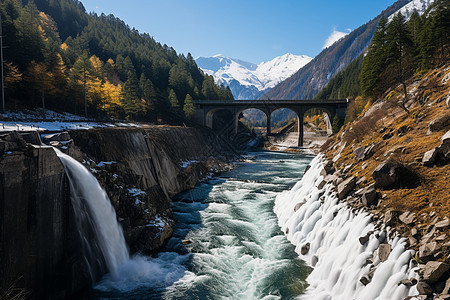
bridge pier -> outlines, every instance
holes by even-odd
[[[267,135],[270,135],[271,133],[271,112],[265,112],[266,116],[266,122],[267,120],[266,129]]]

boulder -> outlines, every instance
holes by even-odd
[[[450,265],[443,262],[435,261],[430,261],[425,265],[424,269],[423,278],[425,282],[429,283],[433,283],[437,281],[449,270],[450,270]]]
[[[444,114],[446,115],[442,115],[433,120],[429,123],[429,131],[431,132],[435,132],[439,131],[444,130],[450,127],[450,114]]]
[[[405,212],[399,216],[399,220],[403,223],[407,225],[414,223],[416,215],[417,214],[408,211],[406,212]]]
[[[372,174],[372,176],[375,181],[375,186],[384,189],[388,189],[400,187],[404,187],[411,188],[416,187],[420,182],[418,175],[409,168],[391,158],[386,159],[386,160],[376,167]]]
[[[435,163],[437,156],[438,158],[439,151],[437,147],[426,152],[425,153],[422,159],[423,165],[426,166],[433,166]]]
[[[354,176],[353,176],[349,178],[340,183],[337,188],[338,198],[341,200],[345,198],[354,188],[356,184],[357,178]]]
[[[416,287],[420,295],[432,295],[433,291],[429,284],[428,284],[425,282],[419,281]]]
[[[302,255],[306,255],[309,252],[310,248],[310,243],[307,243],[301,247],[301,253]]]
[[[390,244],[380,244],[378,249],[378,253],[379,259],[383,262],[387,260],[390,254],[392,249]]]
[[[364,189],[363,189],[361,201],[363,205],[364,205],[367,207],[371,206],[377,199],[377,193],[374,186],[370,186]]]
[[[432,258],[434,253],[436,252],[438,248],[438,244],[435,242],[432,242],[424,244],[419,248],[419,257],[421,261],[426,262]]]
[[[357,147],[357,148],[353,150],[353,153],[355,157],[355,160],[358,161],[364,160],[365,156],[364,153],[365,155],[365,147],[364,147],[360,146],[362,147]]]

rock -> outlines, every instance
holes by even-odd
[[[450,226],[450,219],[446,217],[446,218],[441,221],[436,223],[435,226],[435,227],[439,229],[440,228],[445,228]]]
[[[425,282],[421,281],[419,281],[416,287],[420,295],[432,295],[433,291],[430,285]]]
[[[333,174],[335,171],[335,169],[332,162],[327,162],[327,164],[323,164],[325,165],[323,167],[327,174]]]
[[[437,281],[450,269],[450,265],[443,262],[435,261],[429,261],[425,266],[423,276],[423,280],[428,283],[433,283]]]
[[[360,278],[360,282],[365,286],[366,286],[371,282],[371,278],[369,276],[365,275]]]
[[[419,232],[417,228],[415,227],[414,226],[411,230],[411,236],[415,237],[416,239],[419,235]]]
[[[373,149],[375,148],[375,144],[372,144],[370,145],[365,148],[364,155],[364,159],[366,159],[370,157],[373,153]]]
[[[411,235],[408,239],[409,245],[412,247],[416,246],[417,244],[418,246],[418,240],[412,236]]]
[[[446,115],[442,115],[433,120],[429,123],[429,131],[431,132],[435,132],[440,131],[446,129],[450,127],[450,114],[444,114]]]
[[[299,208],[300,210],[301,206],[305,203],[300,202],[299,204],[298,202],[294,208],[294,212],[296,212]]]
[[[315,267],[318,261],[318,258],[315,254],[311,259],[311,263],[312,267]]]
[[[418,282],[418,280],[414,278],[409,278],[411,279],[404,279],[398,282],[398,285],[404,285],[408,287],[410,287],[416,285]]]
[[[354,153],[355,159],[356,161],[360,161],[364,160],[365,156],[364,153],[365,155],[365,147],[357,147],[357,148],[353,150],[353,155]]]
[[[450,129],[441,139],[442,142],[440,146],[438,147],[446,161],[447,162],[449,162],[450,160]]]
[[[355,176],[352,176],[344,181],[338,185],[337,190],[338,198],[341,200],[345,198],[349,193],[351,191],[354,189],[357,179]]]
[[[400,221],[405,224],[408,225],[413,224],[415,220],[416,214],[408,211],[399,216]]]
[[[31,144],[40,146],[42,144],[39,133],[36,131],[32,131],[34,132],[29,132],[19,133],[21,137],[25,140],[26,143],[30,143]]]
[[[438,246],[436,242],[432,242],[424,244],[419,248],[419,257],[421,261],[426,262],[430,259],[437,250]]]
[[[450,278],[448,278],[446,282],[445,286],[442,292],[442,294],[450,294]]]
[[[328,183],[332,183],[334,184],[338,179],[339,178],[335,175],[328,175],[323,179]]]
[[[378,249],[378,253],[380,261],[383,262],[387,260],[391,252],[391,245],[389,244],[380,244]]]
[[[364,245],[369,241],[370,237],[370,235],[374,232],[368,232],[365,236],[361,237],[359,237],[359,241],[361,245]]]
[[[306,255],[309,252],[310,248],[310,243],[307,243],[301,247],[301,253],[302,255]]]
[[[384,216],[384,223],[386,226],[390,226],[392,223],[393,218],[393,214],[392,211],[388,210],[388,212],[387,210]]]
[[[308,173],[306,172],[312,167],[310,165],[307,165],[305,169],[304,174]]]
[[[446,234],[443,234],[441,235],[436,238],[437,243],[438,242],[442,242],[446,240],[447,236]]]
[[[185,245],[192,244],[193,242],[191,240],[185,239],[186,240],[182,240],[182,244]]]
[[[423,165],[426,166],[433,166],[435,163],[437,156],[438,158],[439,151],[437,147],[426,152],[425,153],[422,159]]]
[[[48,144],[52,141],[67,141],[71,139],[70,134],[69,136],[68,132],[60,132],[62,133],[57,133],[44,136],[42,139],[44,143]]]
[[[361,201],[364,206],[368,207],[372,205],[377,199],[377,193],[374,187],[371,186],[363,190]]]
[[[327,182],[324,180],[322,180],[317,187],[320,191],[323,187],[324,187]]]
[[[412,188],[417,186],[420,182],[418,175],[411,170],[407,167],[396,161],[390,158],[388,158],[383,162],[379,165],[376,168],[372,174],[373,179],[374,178],[376,187],[387,189],[399,187],[405,187]]]

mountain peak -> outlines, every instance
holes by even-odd
[[[297,55],[290,53],[286,53],[267,62],[262,62],[256,65],[242,60],[230,58],[220,54],[215,55],[211,57],[200,57],[196,59],[197,65],[206,73],[214,76],[216,82],[220,84],[224,84],[230,87],[236,99],[256,99],[261,93],[266,92],[280,82],[289,77],[303,66],[313,59],[305,55]]]

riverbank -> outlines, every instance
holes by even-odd
[[[450,202],[449,189],[450,176],[449,153],[450,145],[449,80],[450,68],[443,67],[428,74],[422,80],[409,83],[407,111],[402,108],[403,98],[399,87],[390,91],[385,98],[378,101],[369,108],[356,120],[348,125],[334,138],[329,140],[321,149],[325,154],[322,168],[316,176],[315,189],[305,193],[308,188],[304,186],[300,195],[292,195],[295,199],[290,214],[294,214],[296,204],[300,207],[304,197],[312,197],[321,200],[315,204],[321,208],[329,188],[334,192],[337,203],[344,203],[348,210],[368,216],[374,229],[354,235],[350,243],[361,243],[357,247],[368,247],[374,237],[379,241],[380,231],[386,230],[387,235],[369,260],[362,263],[352,283],[364,291],[363,285],[374,286],[373,281],[387,282],[386,278],[376,277],[374,272],[370,272],[376,259],[383,256],[388,262],[392,254],[396,257],[395,245],[381,247],[382,244],[396,238],[400,239],[406,253],[415,253],[407,259],[410,264],[406,270],[413,270],[412,274],[407,272],[397,278],[397,285],[409,290],[408,294],[416,299],[447,299],[450,292],[450,223],[448,214]],[[313,250],[310,237],[298,234],[295,239],[299,251],[312,256],[322,252],[317,245]],[[310,210],[307,223],[310,229],[320,223]],[[326,293],[333,295],[332,288],[326,288]],[[288,214],[281,226],[286,226],[286,220],[290,218]],[[288,236],[295,235],[290,228]],[[368,267],[367,274],[360,273]],[[352,255],[358,260],[359,255]],[[303,226],[298,225],[294,231]],[[315,287],[321,286],[318,282]]]

